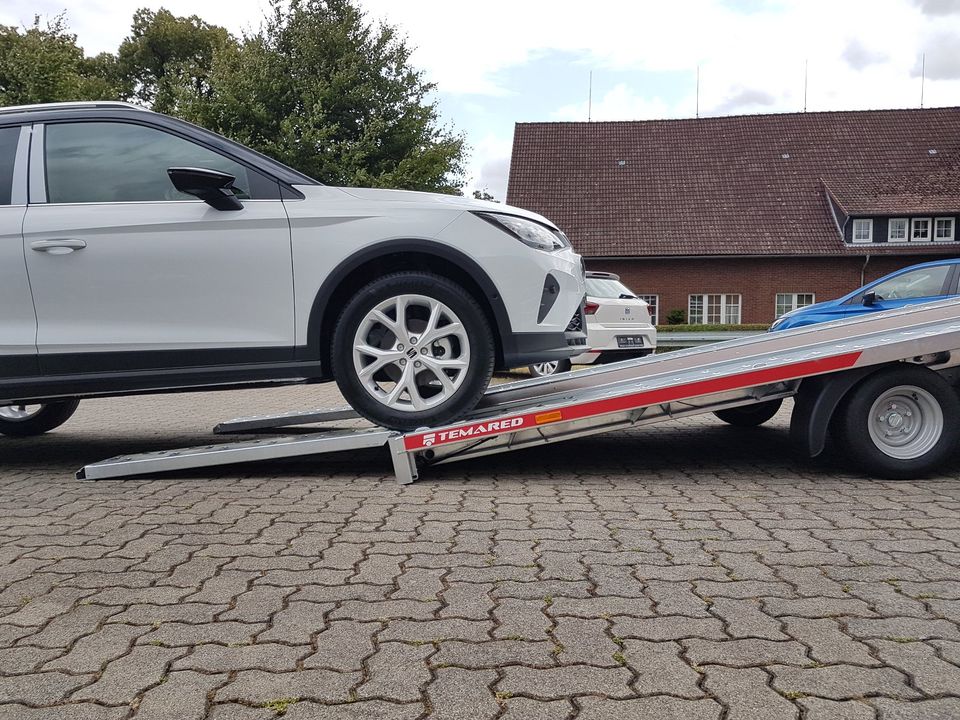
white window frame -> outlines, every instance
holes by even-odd
[[[852,242],[859,244],[864,244],[873,242],[873,218],[856,218],[853,220],[852,233]],[[858,224],[861,224],[866,222],[868,229],[868,235],[866,239],[857,239],[857,232]]]
[[[688,311],[687,316],[688,324],[697,325],[703,325],[714,324],[708,321],[709,296],[718,296],[720,299],[720,322],[716,324],[742,324],[742,295],[738,293],[719,293],[711,292],[709,293],[693,293],[688,295]],[[729,323],[726,320],[728,307],[734,303],[727,304],[727,297],[736,297],[736,302],[737,314],[735,322]],[[693,298],[701,298],[702,318],[699,322],[693,322],[692,317]]]
[[[889,243],[904,243],[909,242],[911,224],[908,218],[890,218],[888,221],[888,237],[887,239]],[[904,234],[903,238],[894,238],[892,235],[892,227],[895,222],[904,222]]]
[[[655,325],[658,324],[658,318],[660,305],[659,300],[659,294],[641,294],[637,295],[638,299],[643,300],[648,303],[648,310],[649,312],[650,304],[648,298],[654,298],[653,313],[651,313],[651,324]]]
[[[933,235],[933,222],[931,217],[919,217],[917,218],[912,218],[910,225],[910,233],[909,238],[910,242],[920,242],[922,243],[931,242]],[[927,237],[918,239],[914,238],[914,229],[917,222],[927,222]]]
[[[804,307],[811,305],[816,303],[816,294],[811,292],[801,292],[797,293],[775,293],[775,306],[774,311],[775,319],[777,319],[786,313]],[[780,297],[789,298],[789,307],[782,313],[778,314],[778,308],[781,304],[786,305],[788,303],[780,303]],[[805,295],[810,296],[810,303],[800,306],[798,302],[798,296]]]
[[[954,217],[935,217],[931,228],[932,234],[932,239],[936,242],[951,242],[955,240],[956,230],[956,222]],[[950,225],[950,237],[938,238],[936,234],[936,223],[941,221],[948,221]]]

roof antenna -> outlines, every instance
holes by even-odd
[[[807,101],[808,79],[808,59],[805,59],[804,85],[804,93],[803,112],[807,112]]]
[[[700,64],[698,64],[696,71],[696,102],[695,115],[696,119],[699,119],[699,103],[700,81]]]
[[[921,84],[920,105],[921,110],[924,105],[924,95],[925,73],[925,53],[923,53],[921,57]]]
[[[588,122],[591,122],[592,116],[592,69],[589,73],[589,79],[588,102]]]

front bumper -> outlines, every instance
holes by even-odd
[[[582,352],[587,348],[587,335],[583,330],[585,324],[582,305],[574,314],[564,332],[526,333],[513,333],[503,339],[504,369],[526,366],[531,364],[565,359]]]

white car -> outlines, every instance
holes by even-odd
[[[222,388],[241,384],[317,382],[335,379],[348,402],[364,416],[386,427],[405,429],[453,420],[476,406],[494,370],[566,358],[582,349],[583,264],[562,232],[545,218],[520,209],[439,194],[329,187],[252,150],[186,122],[121,103],[68,103],[0,109],[0,433],[17,436],[42,433],[69,419],[80,397]]]
[[[587,364],[612,362],[644,356],[654,352],[656,348],[656,327],[652,324],[648,305],[620,282],[619,276],[609,273],[591,271],[586,274],[587,299],[584,308],[587,325],[587,343],[589,350],[570,359],[561,359],[532,364],[528,368],[533,376],[545,376],[569,370],[572,364]]]

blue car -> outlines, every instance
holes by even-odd
[[[818,303],[786,313],[774,322],[769,330],[774,331],[790,329],[823,322],[853,317],[874,312],[895,309],[909,305],[958,296],[958,279],[960,275],[960,257],[914,265],[895,272],[868,284],[839,299]]]

